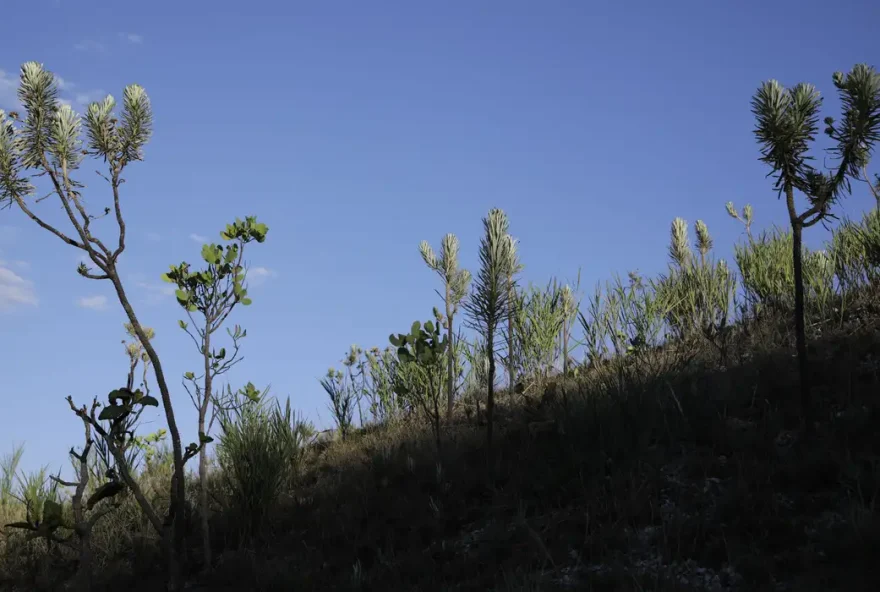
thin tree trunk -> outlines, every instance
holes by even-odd
[[[160,360],[136,315],[127,297],[114,265],[108,274],[113,284],[119,300],[138,338],[142,344],[152,364],[160,394],[172,442],[172,450],[174,466],[174,476],[171,494],[171,511],[174,515],[172,544],[174,549],[169,549],[168,564],[168,592],[175,592],[182,588],[180,563],[185,561],[185,525],[183,521],[185,497],[185,490],[183,466],[183,455],[179,431],[174,413],[169,390]]]
[[[92,575],[93,553],[91,542],[91,535],[89,527],[85,526],[77,531],[80,546],[79,553],[79,565],[74,580],[74,589],[78,592],[90,592],[92,588]],[[78,524],[83,518],[78,518]]]
[[[567,318],[563,319],[562,334],[562,344],[563,368],[561,386],[561,390],[563,402],[567,410],[568,403],[566,385],[567,387],[568,363],[568,335],[569,327]]]
[[[438,372],[437,379],[438,382],[436,391],[434,391],[435,396],[433,396],[434,412],[433,422],[436,442],[436,446],[438,459],[440,458],[441,450],[441,432],[440,427],[441,415],[439,403],[439,400],[442,396],[442,371]]]
[[[448,357],[447,394],[447,423],[451,423],[452,419],[454,403],[454,368],[455,360],[454,356],[453,331],[453,315],[451,299],[451,289],[447,280],[446,285],[446,306],[447,328],[447,339],[448,343],[447,348]]]
[[[517,309],[516,302],[516,294],[513,285],[513,274],[509,273],[507,280],[508,282],[507,287],[511,309],[508,319],[508,389],[509,393],[513,393],[515,386],[515,368],[514,347],[515,343],[514,336],[514,315]]]
[[[807,429],[812,425],[810,385],[809,376],[809,366],[805,330],[805,301],[803,277],[802,237],[803,225],[798,220],[792,223],[793,247],[793,259],[795,290],[795,316],[796,346],[798,357],[801,404]]]
[[[567,319],[563,320],[562,337],[562,344],[563,366],[563,377],[567,376],[569,360],[568,345],[569,338],[568,334],[569,328]]]
[[[204,571],[210,570],[212,565],[212,558],[210,536],[208,480],[207,444],[200,442],[199,463],[200,502],[201,512],[201,527],[203,551]],[[211,321],[206,326],[205,336],[203,344],[204,348],[203,354],[205,375],[204,379],[203,398],[199,409],[198,428],[200,437],[205,432],[206,418],[212,396],[213,378],[210,360],[210,353],[211,335],[210,331]]]
[[[490,325],[490,329],[487,336],[487,349],[489,357],[489,364],[487,386],[487,407],[486,411],[487,419],[487,453],[491,469],[492,463],[493,425],[494,417],[494,388],[495,372],[496,368],[494,356],[494,326]]]

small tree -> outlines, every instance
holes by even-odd
[[[190,336],[202,358],[202,373],[187,372],[184,377],[184,385],[198,414],[198,431],[201,443],[199,457],[200,511],[204,568],[209,569],[212,563],[209,524],[208,471],[207,445],[211,440],[209,435],[220,409],[233,403],[227,398],[218,397],[213,386],[215,379],[227,372],[242,359],[239,355],[241,343],[247,332],[237,325],[227,332],[232,340],[232,352],[228,356],[226,348],[214,348],[213,336],[221,328],[237,304],[251,305],[246,288],[246,271],[243,261],[245,246],[252,241],[264,242],[269,228],[252,217],[247,217],[244,221],[238,219],[219,234],[228,245],[204,244],[200,253],[207,266],[204,270],[192,271],[186,262],[171,267],[170,271],[162,276],[163,280],[175,284],[177,301],[186,312],[190,322],[179,321],[179,326]]]
[[[64,481],[55,475],[50,478],[57,484],[75,488],[71,501],[73,517],[72,523],[65,520],[62,502],[52,498],[45,499],[37,518],[32,511],[32,499],[25,498],[27,513],[24,521],[7,524],[6,527],[29,531],[28,539],[43,538],[48,542],[62,544],[78,552],[79,561],[73,583],[73,590],[84,592],[91,591],[93,554],[91,536],[94,526],[118,506],[114,504],[99,504],[103,500],[111,498],[123,489],[113,474],[107,476],[112,478],[84,501],[85,494],[90,480],[88,457],[92,443],[90,426],[86,424],[85,445],[82,454],[77,454],[72,448],[69,454],[79,462],[79,480],[75,482]],[[59,534],[59,530],[71,530],[72,534],[65,536]]]
[[[454,318],[462,301],[467,294],[471,279],[470,271],[458,268],[459,241],[455,235],[450,233],[444,236],[441,246],[439,259],[427,241],[422,241],[419,246],[422,257],[426,264],[440,276],[444,284],[444,295],[441,296],[445,304],[445,319],[446,337],[449,344],[447,351],[447,408],[446,412],[447,422],[451,421],[454,406],[455,384],[455,368],[456,362],[453,344]]]
[[[27,62],[21,67],[18,97],[25,110],[23,119],[13,112],[7,115],[0,109],[0,202],[18,208],[33,222],[65,243],[84,252],[97,272],[82,263],[77,270],[85,278],[110,281],[130,323],[152,363],[172,443],[174,474],[169,523],[173,528],[173,552],[169,552],[169,587],[173,590],[180,588],[180,566],[177,560],[185,556],[184,490],[184,453],[168,387],[159,358],[136,315],[120,278],[118,261],[126,246],[126,226],[122,212],[121,187],[124,182],[123,173],[128,165],[143,158],[142,151],[151,136],[152,112],[149,99],[143,88],[135,84],[125,87],[121,119],[113,113],[116,103],[112,96],[89,105],[84,122],[69,105],[59,102],[57,78],[39,63]],[[85,186],[74,177],[85,156],[99,157],[107,166],[107,174],[103,176],[111,187],[112,201],[99,216],[88,212],[80,190]],[[74,233],[66,232],[46,221],[33,207],[40,199],[32,200],[39,177],[48,179],[48,195],[56,196]],[[92,224],[112,211],[118,228],[115,244],[106,243],[93,233]]]
[[[809,371],[805,333],[803,259],[803,231],[828,217],[833,204],[850,190],[850,179],[857,178],[868,162],[874,145],[880,138],[880,75],[871,67],[859,63],[848,74],[834,73],[833,80],[842,104],[842,119],[837,125],[831,117],[825,119],[825,132],[836,144],[829,152],[838,160],[836,168],[827,173],[813,168],[808,152],[817,132],[819,112],[822,101],[818,91],[812,85],[801,83],[788,90],[775,80],[764,82],[752,99],[752,111],[756,118],[755,135],[761,147],[761,161],[769,165],[776,180],[775,186],[780,196],[784,195],[791,225],[795,292],[795,330],[800,373],[801,399],[807,427],[811,429]],[[794,191],[803,193],[809,204],[806,210],[798,212]]]
[[[502,324],[510,319],[511,307],[511,295],[516,286],[512,271],[517,268],[516,241],[508,233],[509,222],[507,216],[501,209],[493,208],[483,220],[484,234],[480,246],[480,270],[475,280],[471,295],[464,307],[469,319],[470,326],[476,330],[485,342],[488,360],[487,392],[487,445],[489,457],[491,458],[493,435],[495,366],[496,352],[496,335]]]
[[[449,343],[446,337],[440,337],[440,325],[428,320],[423,326],[417,320],[412,326],[409,334],[390,335],[389,339],[392,345],[396,347],[399,363],[416,373],[420,379],[418,383],[422,388],[413,388],[399,380],[395,386],[396,393],[400,396],[409,398],[420,406],[425,416],[432,425],[438,454],[441,449],[441,433],[440,429],[441,413],[440,400],[442,396],[444,354],[446,353]]]

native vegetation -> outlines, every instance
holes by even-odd
[[[755,209],[719,203],[745,229],[730,262],[716,256],[714,239],[704,221],[671,220],[668,269],[654,278],[629,271],[582,295],[580,281],[521,285],[521,250],[502,208],[487,212],[474,273],[460,268],[458,237],[445,235],[438,256],[426,241],[418,245],[421,258],[442,280],[443,309],[369,350],[356,345],[320,380],[337,428],[322,434],[293,410],[250,382],[238,389],[217,382],[237,363],[245,330],[234,324],[224,348],[216,338],[238,305],[250,305],[244,249],[267,238],[268,227],[250,216],[225,226],[221,244],[204,244],[200,271],[183,262],[164,274],[188,320],[178,322],[196,346],[198,368],[180,378],[198,413],[198,442],[182,446],[172,391],[152,342],[154,331],[139,322],[118,271],[127,233],[121,192],[126,166],[141,160],[154,123],[147,93],[136,84],[125,88],[120,114],[112,96],[90,105],[83,119],[58,99],[57,78],[33,61],[21,68],[19,95],[25,114],[0,113],[0,200],[88,259],[77,271],[86,279],[111,282],[127,319],[126,384],[86,404],[66,403],[83,428],[82,446],[70,449],[71,470],[21,473],[21,446],[0,461],[0,584],[21,590],[54,589],[60,581],[82,591],[120,586],[181,590],[188,580],[210,589],[560,589],[671,590],[760,589],[784,583],[798,589],[856,589],[874,570],[870,549],[880,546],[880,442],[875,427],[880,408],[880,181],[869,181],[870,158],[880,137],[880,74],[864,64],[832,77],[843,107],[839,120],[825,118],[831,168],[817,168],[810,158],[822,105],[818,90],[804,83],[789,89],[772,80],[760,86],[752,102],[760,159],[768,165],[789,212],[790,229],[754,229]],[[860,219],[837,223],[820,251],[803,245],[804,230],[833,218],[837,202],[860,185],[864,181],[879,203]],[[76,174],[87,156],[104,162],[110,193],[104,213],[88,212]],[[51,225],[37,211],[42,186],[60,203],[68,228]],[[143,409],[162,405],[166,427],[141,434]],[[115,220],[114,239],[101,238],[92,229],[104,215]]]

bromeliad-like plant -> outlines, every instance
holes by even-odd
[[[426,264],[440,276],[444,284],[444,292],[442,296],[445,306],[445,321],[446,337],[450,345],[447,351],[451,354],[455,351],[453,346],[454,334],[454,318],[462,301],[467,294],[471,279],[470,271],[458,268],[459,241],[454,234],[449,233],[443,237],[439,257],[435,254],[428,241],[422,241],[419,247],[422,257]],[[455,372],[456,360],[453,355],[447,355],[447,409],[446,414],[447,422],[451,420],[453,411],[455,391]]]
[[[342,439],[347,439],[351,432],[353,424],[354,409],[356,404],[356,396],[353,389],[347,379],[346,374],[339,370],[330,368],[325,376],[320,379],[320,384],[330,398],[330,408]]]
[[[859,63],[846,75],[839,72],[834,74],[833,81],[840,97],[843,114],[838,124],[830,116],[825,119],[825,132],[836,145],[828,151],[837,161],[836,167],[828,173],[813,167],[808,152],[816,136],[822,99],[814,86],[802,83],[788,90],[774,79],[763,83],[752,99],[751,106],[756,119],[755,135],[761,147],[761,161],[768,165],[776,179],[775,186],[779,196],[784,196],[792,232],[792,253],[795,300],[795,330],[799,364],[801,397],[806,426],[811,429],[809,372],[805,330],[803,259],[803,231],[828,217],[834,204],[851,190],[850,180],[859,177],[861,171],[867,164],[875,144],[880,140],[880,76],[873,67]],[[799,211],[795,200],[795,191],[804,195],[808,203],[807,209]]]
[[[401,366],[414,373],[419,377],[418,383],[422,388],[414,389],[412,385],[399,380],[395,386],[395,391],[398,396],[408,398],[419,406],[433,428],[438,455],[441,449],[441,411],[440,402],[443,392],[443,379],[444,363],[449,343],[446,336],[441,336],[441,324],[428,321],[423,324],[416,320],[408,334],[389,335],[390,343],[397,348],[397,356]]]
[[[158,355],[151,344],[132,307],[118,270],[118,262],[126,246],[126,227],[121,196],[124,170],[132,163],[143,159],[143,149],[151,136],[152,112],[149,98],[142,87],[133,84],[124,89],[121,115],[113,114],[116,103],[112,96],[89,105],[83,121],[68,104],[59,101],[58,79],[37,62],[27,62],[21,67],[18,97],[24,108],[24,114],[0,112],[0,204],[17,208],[37,225],[66,244],[84,252],[93,268],[83,262],[77,272],[85,278],[110,281],[127,317],[150,359],[155,375],[172,443],[176,489],[171,494],[171,515],[181,518],[173,522],[173,552],[169,552],[169,588],[176,590],[181,585],[178,558],[184,557],[185,529],[183,514],[185,500],[183,452],[170,394]],[[76,178],[85,156],[98,158],[107,166],[104,178],[109,184],[112,198],[99,214],[89,213],[81,190],[86,186]],[[39,182],[44,182],[40,191],[58,198],[63,214],[72,231],[53,225],[34,207],[44,198],[35,199]],[[112,213],[118,231],[113,242],[105,242],[94,233],[93,224]]]
[[[170,271],[162,275],[162,279],[177,286],[176,295],[177,301],[187,314],[190,323],[180,320],[179,325],[192,340],[202,358],[201,372],[185,372],[183,383],[198,414],[198,432],[201,444],[199,458],[200,511],[204,568],[209,569],[212,563],[209,526],[210,512],[208,493],[208,467],[207,446],[212,440],[209,434],[220,410],[234,403],[214,391],[214,381],[243,359],[239,354],[242,340],[248,333],[238,325],[226,331],[233,342],[230,354],[225,347],[215,348],[214,337],[238,304],[245,306],[252,304],[246,288],[247,271],[243,261],[246,245],[254,241],[264,243],[269,228],[249,215],[245,220],[237,219],[219,234],[227,244],[203,244],[201,255],[206,267],[202,270],[192,270],[190,264],[185,262],[171,266]]]

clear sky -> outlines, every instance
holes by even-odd
[[[194,415],[178,377],[198,365],[197,351],[175,323],[182,314],[158,278],[170,263],[199,260],[199,236],[212,238],[235,216],[256,215],[270,226],[269,240],[250,249],[249,262],[264,271],[252,284],[253,307],[237,310],[232,320],[248,328],[243,361],[228,377],[236,388],[249,380],[285,397],[321,426],[329,426],[330,416],[318,379],[353,344],[386,346],[388,334],[430,317],[439,279],[421,262],[417,243],[426,238],[436,247],[445,232],[459,234],[464,266],[475,267],[482,218],[492,206],[506,209],[521,246],[526,281],[573,278],[581,267],[585,286],[635,268],[650,274],[664,269],[669,222],[676,216],[706,220],[724,257],[742,229],[724,213],[725,201],[754,203],[758,227],[787,220],[758,156],[748,100],[763,79],[815,83],[827,97],[825,114],[838,115],[831,74],[865,60],[878,66],[880,5],[874,2],[762,1],[623,2],[533,1],[370,2],[164,1],[110,4],[93,0],[13,0],[4,3],[4,30],[0,40],[0,107],[12,107],[20,63],[37,59],[64,79],[63,96],[77,107],[137,81],[153,100],[156,129],[144,162],[131,165],[123,188],[130,240],[120,267],[138,313],[155,332],[186,438],[194,438]],[[80,254],[35,226],[15,209],[0,212],[0,451],[26,441],[25,466],[66,464],[66,450],[81,440],[81,427],[63,401],[67,394],[82,403],[124,383],[122,311],[107,283],[86,280],[74,273]],[[107,187],[91,181],[84,196],[99,209],[108,197]],[[844,207],[855,216],[872,202],[862,186]],[[45,200],[38,209],[55,220],[58,206]],[[819,227],[807,239],[816,245],[825,235]],[[113,233],[109,219],[96,228]]]

